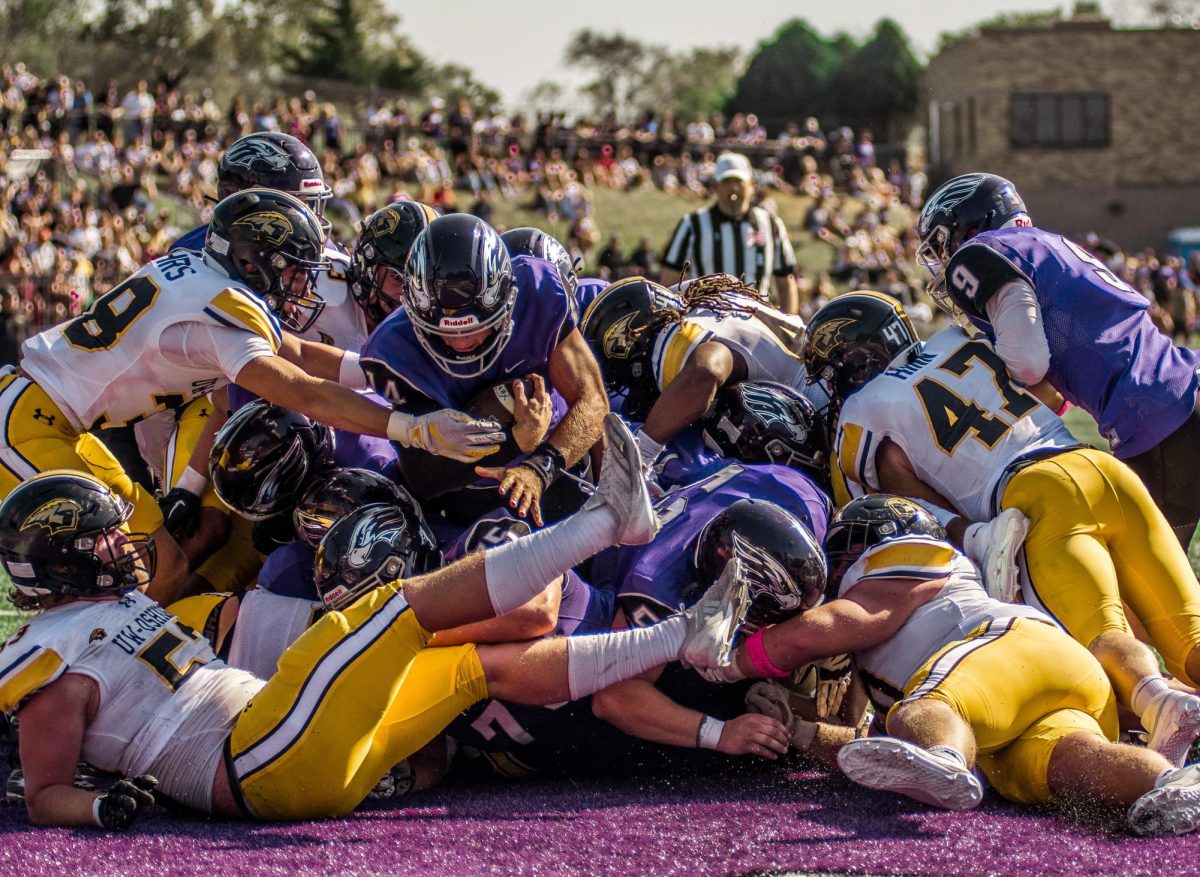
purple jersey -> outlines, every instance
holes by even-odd
[[[404,309],[398,309],[379,325],[361,349],[361,363],[372,387],[394,405],[404,410],[415,405],[427,411],[431,400],[434,407],[461,410],[484,389],[536,372],[549,382],[548,366],[550,354],[577,325],[574,304],[562,286],[556,269],[550,262],[526,256],[512,258],[513,274],[517,289],[512,336],[493,365],[480,376],[467,378],[446,374],[425,352],[417,338],[410,317]]]
[[[598,278],[579,278],[576,293],[577,312],[582,315],[594,299],[606,288],[611,285],[609,281]]]
[[[593,562],[591,579],[599,590],[615,590],[631,626],[646,626],[697,600],[705,589],[694,579],[693,560],[696,538],[704,526],[722,511],[743,497],[774,502],[808,525],[818,542],[823,542],[831,508],[828,497],[801,472],[783,465],[731,463],[708,477],[668,493],[654,504],[662,525],[654,540],[647,545],[617,547],[599,554]]]
[[[948,264],[946,276],[965,302],[969,318],[994,341],[994,330],[986,318],[985,302],[1007,283],[1018,279],[1029,284],[1035,292],[1051,357],[1047,379],[1065,398],[1094,416],[1117,458],[1128,459],[1155,447],[1182,425],[1194,409],[1198,390],[1197,375],[1200,353],[1174,346],[1153,324],[1148,313],[1149,301],[1114,275],[1106,266],[1067,238],[1040,229],[1014,228],[981,233],[958,250]]]
[[[172,252],[181,249],[196,251],[203,250],[206,238],[208,226],[206,224],[197,227],[186,233],[169,245],[168,252]]]

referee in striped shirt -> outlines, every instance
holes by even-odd
[[[680,220],[662,259],[661,282],[668,287],[680,281],[685,263],[689,262],[698,276],[716,273],[726,273],[742,278],[747,285],[757,288],[785,313],[798,313],[799,299],[795,275],[795,255],[782,220],[760,207],[751,207],[755,186],[751,164],[747,156],[726,152],[717,157],[714,176],[717,200],[713,205],[686,215]],[[775,295],[771,295],[771,279],[775,280]]]

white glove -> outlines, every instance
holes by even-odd
[[[1028,518],[1018,509],[1007,509],[988,522],[972,524],[965,530],[963,542],[964,554],[981,569],[984,585],[990,597],[1006,602],[1016,601],[1020,589],[1018,555],[1030,526]]]
[[[452,409],[442,409],[425,415],[415,416],[399,411],[393,411],[388,421],[387,436],[405,447],[415,447],[436,455],[448,457],[466,463],[475,462],[497,451],[506,437],[501,425],[491,420],[479,420]]]

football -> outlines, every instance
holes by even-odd
[[[519,378],[515,380],[495,385],[480,392],[466,405],[465,412],[477,418],[495,420],[507,429],[514,424],[514,387],[518,383],[523,385],[527,397],[533,393],[533,383],[530,379]]]

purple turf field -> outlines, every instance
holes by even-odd
[[[855,788],[843,779],[814,772],[756,774],[741,782],[726,775],[710,783],[697,777],[651,781],[538,782],[512,786],[456,787],[424,794],[407,807],[366,808],[339,822],[263,825],[208,822],[159,814],[124,836],[27,826],[22,808],[0,805],[0,875],[194,875],[228,877],[255,874],[389,875],[576,874],[720,875],[750,873],[823,873],[945,875],[1186,875],[1200,873],[1200,836],[1139,841],[1121,834],[1117,820],[1072,820],[1066,816],[1022,810],[990,796],[981,810],[966,814],[947,813]]]

